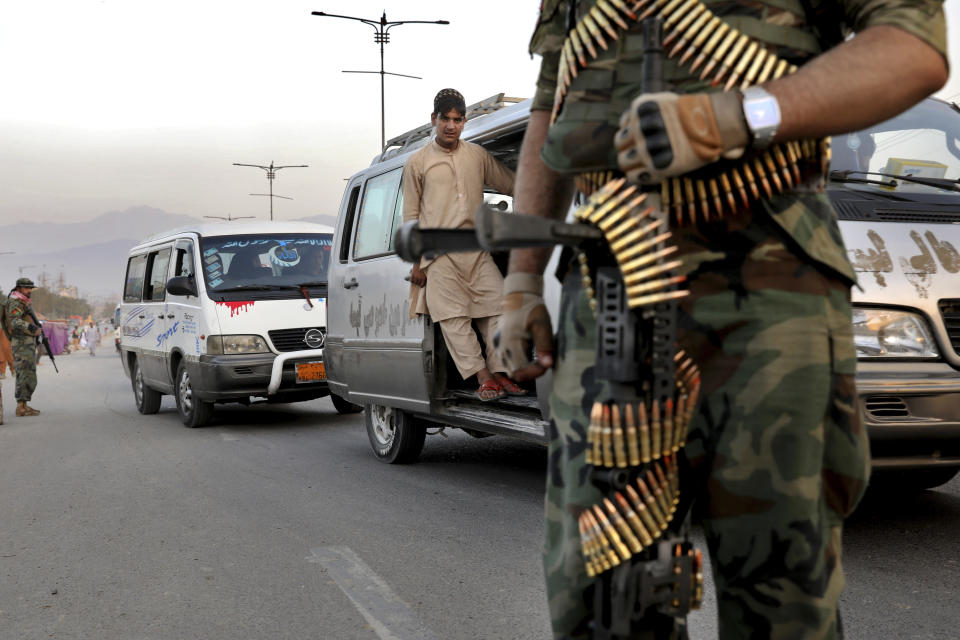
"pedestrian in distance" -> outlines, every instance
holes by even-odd
[[[837,605],[844,585],[841,544],[843,523],[865,491],[870,471],[866,435],[858,412],[849,289],[855,280],[822,179],[829,162],[829,145],[811,141],[872,126],[901,112],[942,86],[947,78],[945,19],[937,0],[805,1],[788,5],[770,0],[727,3],[713,16],[714,3],[544,0],[529,52],[542,55],[542,67],[519,160],[515,202],[517,212],[562,220],[576,186],[585,194],[620,189],[619,177],[643,186],[668,207],[673,249],[690,295],[677,302],[677,344],[700,370],[700,401],[686,430],[686,456],[695,515],[703,525],[712,563],[721,638],[840,638],[844,634]],[[556,351],[542,296],[542,273],[550,250],[513,250],[505,283],[499,349],[516,380],[529,380],[553,366],[544,564],[554,637],[572,640],[593,637],[600,623],[594,611],[594,596],[607,556],[586,567],[578,518],[605,497],[588,479],[587,426],[595,399],[608,391],[594,369],[597,324],[588,279],[592,265],[565,263]],[[643,91],[644,11],[662,19],[667,40],[662,75],[666,89]],[[673,638],[682,632],[682,620],[653,608],[638,619],[621,620],[631,631],[616,638]],[[537,358],[529,358],[531,334]]]
[[[41,334],[42,328],[33,322],[31,311],[31,295],[36,286],[30,278],[20,278],[9,294],[5,303],[3,327],[11,342],[16,377],[15,394],[17,405],[15,415],[19,417],[30,417],[39,415],[40,411],[28,406],[37,385],[36,359],[37,347],[37,339]]]
[[[96,350],[100,342],[101,338],[100,330],[98,328],[92,321],[84,331],[83,341],[84,340],[91,356],[96,356]]]
[[[411,273],[411,316],[426,314],[439,324],[451,357],[464,381],[475,375],[479,386],[475,396],[483,402],[509,395],[525,395],[525,391],[507,376],[501,360],[492,347],[492,337],[497,330],[501,309],[502,276],[489,252],[477,251],[442,255],[435,258],[423,258],[413,266]],[[515,176],[511,170],[501,164],[483,147],[460,139],[466,120],[466,106],[463,96],[454,89],[443,89],[435,96],[430,122],[435,128],[435,138],[408,159],[403,169],[403,221],[417,220],[422,228],[473,228],[476,209],[482,204],[484,184],[504,194],[512,194]],[[475,321],[488,348],[485,359],[473,325]]]

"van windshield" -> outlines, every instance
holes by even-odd
[[[955,186],[944,183],[944,189],[935,185],[937,179],[954,181],[960,178],[960,113],[954,105],[939,100],[927,99],[894,118],[864,130],[831,138],[831,180],[851,188],[893,194],[934,194],[958,199]],[[909,177],[934,180],[919,184],[897,177]]]
[[[200,239],[203,266],[202,270],[207,291],[213,293],[227,291],[289,289],[295,291],[301,287],[326,287],[332,240],[332,234],[310,234],[288,235],[257,234],[253,235],[207,236]]]

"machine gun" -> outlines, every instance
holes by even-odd
[[[59,373],[58,367],[57,367],[49,340],[42,329],[42,324],[33,310],[32,306],[28,306],[27,309],[28,314],[31,318],[34,325],[40,328],[40,334],[37,338],[38,342],[46,349],[47,354],[57,373]]]

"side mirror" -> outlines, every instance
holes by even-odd
[[[166,290],[168,294],[179,296],[198,296],[198,293],[195,278],[194,276],[181,276],[168,279],[166,286]]]

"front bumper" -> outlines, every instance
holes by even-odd
[[[242,399],[250,396],[267,397],[280,400],[287,396],[307,400],[309,396],[320,397],[329,393],[326,380],[302,383],[296,381],[295,363],[323,361],[323,350],[311,350],[278,354],[224,355],[203,355],[195,365],[195,372],[190,375],[196,376],[195,392],[202,401],[224,401]]]
[[[874,469],[913,469],[950,466],[960,468],[960,373],[945,363],[919,362],[862,362],[858,363],[857,379],[858,401],[870,441],[872,461]]]

